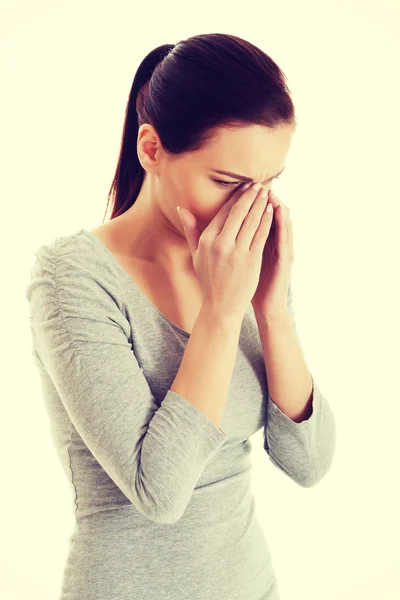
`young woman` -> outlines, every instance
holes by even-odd
[[[264,448],[272,463],[299,486],[314,486],[329,470],[335,447],[335,420],[329,405],[306,366],[294,321],[290,277],[293,255],[293,235],[289,209],[271,190],[272,182],[283,170],[295,127],[294,109],[282,71],[264,51],[233,35],[205,34],[156,48],[143,60],[135,75],[126,111],[120,155],[109,197],[114,201],[110,219],[92,230],[82,229],[38,249],[27,292],[34,354],[41,377],[53,438],[73,491],[76,523],[64,572],[60,600],[189,600],[280,600],[270,549],[257,517],[251,487],[251,436],[263,428]],[[260,184],[243,190],[243,182]]]

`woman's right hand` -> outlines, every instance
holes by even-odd
[[[204,304],[218,314],[243,318],[257,288],[261,271],[263,250],[271,228],[273,212],[266,212],[268,191],[259,184],[254,184],[262,187],[257,192],[252,185],[244,192],[242,187],[236,190],[201,234],[195,217],[185,208],[179,210],[183,226],[184,232],[192,254],[194,268],[202,287]],[[262,192],[266,193],[264,198]]]

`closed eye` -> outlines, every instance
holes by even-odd
[[[243,182],[228,182],[221,180],[214,180],[215,182],[219,184],[223,187],[225,187],[237,185],[239,186],[243,184]],[[278,176],[273,179],[279,179],[280,177]]]

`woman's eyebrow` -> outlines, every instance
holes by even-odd
[[[226,171],[220,170],[210,169],[213,171],[217,173],[229,176],[240,180],[249,182],[253,180],[252,179],[241,175]],[[264,182],[270,181],[276,177],[277,177],[284,171],[285,167],[285,165],[280,172],[268,179],[261,183],[266,183]]]

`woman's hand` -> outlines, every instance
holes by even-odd
[[[271,318],[282,315],[287,315],[287,297],[291,275],[291,268],[294,260],[293,237],[292,224],[288,207],[270,189],[269,200],[274,208],[273,223],[263,250],[262,266],[258,286],[251,302],[255,313],[257,317],[266,318]]]

